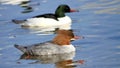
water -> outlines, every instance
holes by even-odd
[[[23,2],[16,2],[19,1],[23,1],[21,0],[17,0],[13,2],[12,0],[0,0],[0,68],[61,68],[59,67],[65,68],[64,63],[62,66],[62,63],[67,62],[68,57],[71,57],[73,62],[75,62],[73,65],[66,66],[66,68],[70,67],[71,68],[120,68],[120,26],[119,28],[120,22],[120,0],[70,0],[55,0],[53,3],[53,0],[30,0],[32,1],[27,0]],[[40,30],[30,29],[26,29],[22,28],[18,25],[15,24],[10,21],[13,19],[25,19],[39,14],[48,13],[46,12],[52,13],[54,12],[56,8],[59,4],[67,4],[71,7],[79,10],[80,11],[75,13],[65,14],[71,17],[73,21],[72,28],[73,29],[75,34],[84,37],[84,39],[80,39],[72,42],[72,43],[76,48],[77,49],[75,53],[77,54],[73,54],[66,58],[60,59],[61,61],[57,62],[59,58],[53,58],[55,59],[51,58],[57,56],[50,56],[41,58],[42,57],[36,57],[33,59],[18,59],[21,57],[22,53],[12,46],[15,44],[27,45],[46,41],[51,40],[54,36],[54,34],[50,32],[41,32]],[[84,60],[83,64],[78,63],[75,61],[80,61],[78,60]],[[62,55],[58,56],[56,57],[62,57],[60,56]],[[67,55],[63,55],[61,56],[65,56]],[[39,59],[34,59],[37,58]]]

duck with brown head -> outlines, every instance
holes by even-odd
[[[57,33],[56,37],[53,39],[53,43],[60,45],[70,45],[70,43],[71,39],[75,38],[72,30],[58,30]]]
[[[20,50],[24,53],[31,55],[43,55],[56,54],[69,53],[75,51],[75,47],[71,44],[70,45],[71,39],[75,38],[73,39],[76,39],[73,33],[73,31],[69,30],[58,30],[57,32],[57,36],[56,34],[55,38],[53,38],[53,40],[42,43],[35,44],[27,46],[25,46],[15,45],[16,48]]]

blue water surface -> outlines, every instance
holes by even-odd
[[[4,0],[0,0],[0,68],[120,68],[120,0],[53,0]],[[58,5],[62,4],[67,4],[72,8],[77,9],[80,11],[78,12],[65,14],[71,17],[73,21],[71,26],[75,34],[76,35],[85,37],[82,39],[80,39],[72,42],[76,49],[75,55],[71,55],[67,57],[73,56],[72,61],[73,61],[71,65],[65,66],[61,64],[67,61],[66,60],[56,61],[59,58],[54,58],[45,59],[45,57],[37,59],[20,59],[20,56],[23,54],[13,46],[14,44],[27,45],[38,43],[50,40],[54,37],[54,33],[48,32],[42,32],[38,29],[29,29],[21,28],[19,24],[15,24],[10,20],[15,19],[25,19],[39,14],[50,13],[54,13],[54,12]],[[80,60],[84,60],[84,63],[82,64],[78,62],[76,62]]]

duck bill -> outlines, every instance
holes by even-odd
[[[80,38],[79,36],[73,36],[75,37],[70,40],[72,41],[76,40]]]
[[[79,10],[73,9],[71,9],[70,12],[79,12]]]
[[[74,38],[75,40],[80,39],[80,36],[74,36]]]

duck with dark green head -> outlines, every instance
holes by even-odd
[[[74,10],[69,7],[68,5],[64,4],[61,5],[59,5],[56,10],[55,13],[56,14],[49,13],[41,15],[38,15],[28,19],[24,20],[12,20],[14,23],[19,24],[23,27],[39,27],[45,29],[55,30],[56,28],[69,30],[70,28],[71,30],[71,23],[72,21],[70,17],[65,15],[65,13],[76,12],[79,10]]]

